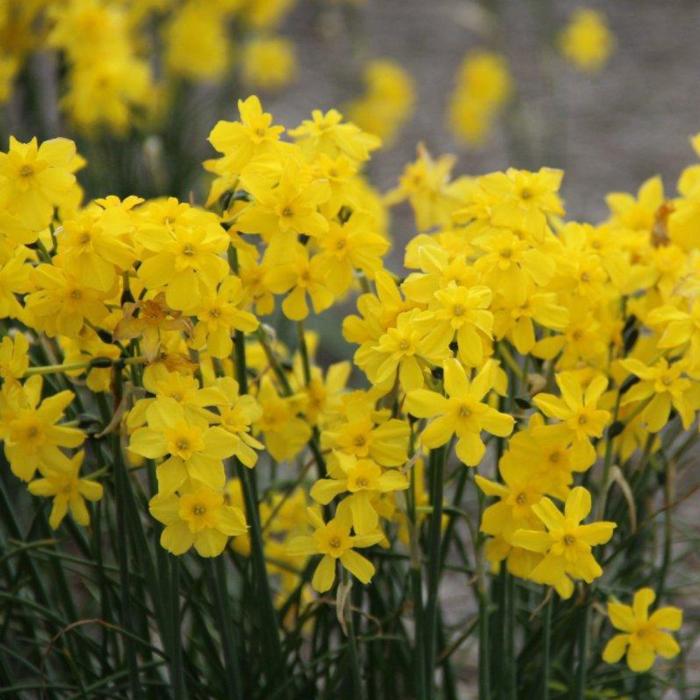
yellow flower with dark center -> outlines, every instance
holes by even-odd
[[[545,393],[537,394],[532,401],[544,414],[562,421],[576,442],[589,444],[590,439],[601,437],[606,426],[611,421],[611,415],[609,411],[598,408],[599,401],[608,384],[607,378],[601,375],[595,376],[585,388],[578,377],[574,372],[561,372],[556,375],[556,380],[561,392],[561,397]]]
[[[608,615],[613,626],[622,632],[609,640],[603,652],[603,659],[608,663],[616,663],[626,654],[626,660],[630,669],[639,673],[647,671],[653,666],[657,654],[665,658],[672,658],[680,653],[680,647],[674,638],[666,630],[676,631],[681,628],[683,613],[678,607],[660,607],[649,615],[648,608],[654,602],[656,595],[651,588],[642,588],[635,592],[632,607],[613,600],[607,603]]]
[[[433,418],[421,434],[421,443],[430,450],[447,444],[453,436],[457,437],[456,454],[466,466],[476,466],[482,458],[486,449],[481,437],[482,430],[501,437],[506,437],[512,432],[514,421],[512,416],[499,412],[483,401],[485,397],[493,387],[492,363],[488,361],[471,381],[457,359],[449,359],[443,363],[445,396],[433,391],[421,389],[408,392],[404,406],[407,412],[419,418]]]
[[[381,493],[388,493],[407,489],[409,485],[406,475],[397,469],[384,469],[374,461],[367,459],[360,459],[340,453],[334,453],[339,467],[337,478],[319,479],[312,488],[310,494],[315,501],[325,506],[341,493],[350,492],[338,506],[338,513],[344,508],[350,509],[352,526],[357,533],[363,535],[376,531],[379,524],[379,516],[373,505],[373,499]]]
[[[131,436],[129,448],[134,453],[150,459],[168,458],[157,466],[159,492],[168,495],[177,490],[188,478],[197,480],[213,489],[222,488],[226,480],[222,460],[233,455],[237,446],[236,437],[221,427],[208,425],[204,419],[185,412],[181,404],[169,397],[158,397],[146,409],[147,426],[136,429]]]
[[[160,492],[149,502],[149,509],[152,515],[165,526],[161,535],[161,545],[173,554],[182,555],[193,546],[199,555],[205,557],[217,557],[223,552],[230,537],[246,534],[247,528],[245,517],[240,508],[226,504],[223,494],[220,489],[214,489],[197,482],[192,482],[180,495],[174,494],[166,495]]]
[[[340,564],[363,583],[369,583],[375,573],[375,566],[368,560],[354,549],[368,547],[379,542],[384,536],[380,533],[357,535],[351,535],[351,518],[349,510],[338,514],[326,524],[315,511],[309,508],[308,513],[314,529],[313,536],[301,536],[293,538],[286,547],[287,554],[295,557],[323,555],[314,573],[311,584],[314,589],[323,593],[332,587],[336,576],[336,562],[340,560]]]
[[[53,503],[49,523],[52,529],[57,529],[70,508],[71,514],[77,523],[84,526],[90,525],[90,517],[84,500],[99,501],[103,495],[103,489],[102,485],[93,480],[79,476],[85,453],[81,451],[69,459],[64,457],[45,471],[44,477],[33,481],[28,484],[28,491],[34,495],[53,498]]]
[[[60,425],[58,421],[63,417],[64,411],[74,398],[73,392],[67,390],[59,392],[41,401],[43,382],[41,376],[32,376],[22,386],[16,385],[14,389],[10,388],[10,393],[5,392],[7,384],[3,386],[2,404],[9,398],[10,405],[2,406],[3,422],[2,431],[5,453],[14,474],[24,481],[31,480],[37,469],[43,473],[47,470],[58,468],[64,464],[65,457],[60,448],[73,448],[79,446],[85,439],[84,433],[77,428]]]
[[[592,554],[592,547],[609,541],[616,526],[615,522],[601,521],[582,526],[581,522],[591,511],[591,495],[584,487],[575,487],[567,497],[564,512],[560,512],[550,499],[545,497],[532,506],[532,510],[546,528],[546,532],[529,529],[521,529],[513,533],[511,540],[515,546],[544,555],[542,559],[530,573],[529,578],[536,582],[553,586],[562,598],[570,598],[574,589],[573,579],[581,579],[588,583],[602,575],[602,570]]]
[[[693,422],[698,405],[697,393],[690,378],[685,373],[688,365],[682,361],[670,364],[663,358],[653,365],[649,366],[634,358],[628,358],[619,362],[623,368],[642,380],[633,386],[622,396],[621,405],[624,406],[641,402],[648,402],[641,415],[649,431],[653,433],[659,432],[668,422],[672,407],[679,412],[684,429],[688,430]]]
[[[71,200],[77,187],[74,172],[85,162],[77,156],[74,142],[64,138],[52,139],[39,144],[36,138],[24,144],[10,136],[8,152],[0,152],[0,198],[12,212],[16,213],[27,226],[38,231],[49,225],[53,217],[54,209]]]

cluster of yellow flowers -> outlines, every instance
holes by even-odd
[[[479,145],[486,139],[498,115],[512,93],[512,80],[505,58],[493,52],[479,50],[471,52],[465,56],[457,74],[455,88],[450,98],[449,113],[449,121],[452,131],[460,140],[469,145]]]
[[[560,49],[565,58],[580,70],[587,72],[596,72],[605,66],[614,48],[614,38],[608,27],[605,15],[595,10],[587,8],[579,8],[574,12],[569,23],[561,33],[558,39]]]
[[[514,92],[513,81],[505,56],[493,51],[473,50],[465,56],[457,72],[454,89],[450,96],[447,116],[450,129],[458,141],[470,147],[480,146],[485,142],[498,118]],[[579,8],[573,14],[569,22],[556,37],[556,44],[562,56],[577,69],[586,73],[594,73],[602,69],[609,59],[614,47],[614,38],[602,13],[586,8]]]
[[[212,81],[222,80],[234,62],[239,64],[242,77],[251,87],[270,89],[288,84],[295,74],[296,62],[293,44],[274,34],[295,0],[67,0],[58,3],[47,0],[28,0],[24,2],[3,2],[0,7],[0,103],[10,98],[14,80],[32,52],[55,48],[65,60],[66,70],[62,108],[76,127],[83,131],[103,127],[122,133],[134,125],[156,119],[165,112],[176,95],[178,79]],[[235,20],[241,47],[234,50],[229,27]]]
[[[347,107],[347,112],[350,119],[364,130],[380,137],[385,145],[391,145],[404,125],[413,114],[415,99],[415,84],[409,73],[397,62],[387,59],[375,59],[366,64],[363,71],[365,90],[363,94],[352,101]]]
[[[603,575],[600,557],[617,524],[604,519],[613,473],[635,453],[654,451],[659,432],[673,419],[689,430],[700,407],[700,268],[696,233],[700,218],[700,165],[689,166],[680,177],[677,198],[666,199],[658,177],[644,184],[638,195],[610,194],[610,218],[598,225],[564,221],[559,170],[509,171],[452,178],[453,157],[433,158],[422,146],[395,189],[383,198],[366,182],[361,171],[380,141],[334,111],[318,111],[288,131],[253,96],[239,102],[240,120],[217,122],[209,139],[218,156],[204,164],[213,177],[206,209],[178,200],[105,197],[85,204],[74,174],[84,163],[68,139],[11,144],[0,156],[0,310],[7,330],[0,346],[0,434],[11,469],[35,495],[54,497],[51,525],[57,528],[69,508],[78,523],[88,524],[86,501],[101,499],[100,477],[114,465],[80,477],[84,455],[99,465],[101,439],[121,435],[134,480],[142,467],[153,475],[150,514],[164,526],[160,542],[170,553],[218,556],[229,543],[244,556],[251,550],[249,473],[264,491],[259,512],[266,557],[283,593],[298,587],[310,557],[321,555],[311,582],[317,592],[331,589],[340,567],[367,584],[376,568],[359,550],[375,545],[417,550],[422,519],[442,508],[442,469],[453,447],[462,470],[479,468],[474,482],[490,502],[480,522],[491,567],[552,588],[563,598],[571,597],[577,582],[593,583]],[[625,633],[611,640],[604,657],[613,663],[627,651],[630,668],[644,671],[658,654],[672,657],[679,647],[663,630],[680,627],[681,611],[665,608],[648,615],[651,595],[643,588],[631,609],[612,600],[610,621]],[[302,325],[311,312],[321,314],[359,288],[356,313],[343,319],[343,337],[357,346],[353,363],[368,377],[369,389],[346,389],[352,364],[342,361],[323,370],[314,363],[316,340]],[[402,280],[385,269],[387,207],[406,200],[413,209],[418,234],[406,245]],[[298,326],[296,349],[290,350],[262,320],[278,305],[282,315]],[[101,427],[88,427],[82,415],[96,403],[103,411]],[[592,465],[603,461],[602,482],[591,499]],[[428,454],[434,487],[426,494],[423,465]]]

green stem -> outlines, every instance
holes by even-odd
[[[122,457],[120,436],[117,430],[112,436],[112,452],[114,460],[114,468],[115,488],[117,503],[116,511],[117,515],[117,531],[119,535],[118,556],[121,596],[120,604],[121,622],[122,627],[129,632],[133,631],[131,603],[131,593],[128,544],[129,540],[129,535],[127,523],[127,504],[128,474]],[[137,698],[142,697],[141,688],[134,645],[125,640],[124,645],[129,673],[129,681],[132,697]],[[115,372],[114,389],[116,397],[121,397],[121,367],[116,367]]]
[[[304,324],[302,320],[297,323],[299,350],[301,356],[305,385],[308,386],[311,381],[311,373],[309,353],[306,341]]]
[[[181,616],[179,594],[180,573],[179,560],[177,556],[170,556],[170,586],[172,625],[172,630],[170,642],[170,657],[174,700],[184,700],[186,696],[185,692],[182,659]]]
[[[410,487],[405,493],[409,529],[410,555],[410,577],[411,593],[413,601],[413,613],[415,630],[414,671],[415,692],[417,700],[425,700],[427,696],[425,684],[425,646],[424,615],[422,593],[422,566],[420,553],[419,536],[417,525],[415,495],[416,483],[415,466],[411,466],[411,480]],[[413,454],[413,433],[411,439],[411,457]]]
[[[433,683],[436,654],[437,628],[439,606],[438,601],[441,555],[441,528],[443,509],[443,493],[444,485],[443,476],[446,453],[446,446],[430,451],[430,467],[432,512],[429,525],[428,542],[428,560],[427,585],[428,589],[425,618],[425,651],[427,694],[428,699],[433,697]]]
[[[478,605],[479,665],[479,700],[491,700],[490,675],[490,657],[489,653],[490,647],[489,630],[490,604],[484,568],[483,539],[477,535],[474,535]],[[480,489],[477,493],[479,506],[478,521],[480,523],[483,510],[484,497]]]
[[[517,658],[515,652],[516,603],[515,594],[515,581],[514,576],[506,572],[505,582],[506,594],[505,637],[504,654],[506,665],[506,669],[504,689],[505,690],[504,697],[508,700],[516,700],[517,680]]]
[[[90,361],[82,361],[73,363],[39,366],[31,367],[25,372],[25,376],[53,374],[86,369],[90,366]]]
[[[279,632],[279,624],[268,579],[265,561],[263,537],[258,507],[257,486],[248,469],[236,459],[235,466],[237,475],[241,483],[250,536],[254,586],[260,601],[260,621],[265,640],[266,653],[268,657],[266,666],[270,690],[288,687],[286,666],[283,655]],[[245,338],[241,331],[237,331],[235,338],[235,362],[240,395],[247,393],[247,368]],[[234,247],[229,246],[229,260],[232,271],[237,274],[238,268],[237,254]]]
[[[604,460],[602,480],[601,484],[602,492],[599,496],[596,506],[595,515],[597,520],[604,518],[609,488],[610,472],[612,464],[614,437],[611,436],[611,429],[617,423],[621,398],[618,392],[613,415],[613,420],[606,432],[606,440]]]
[[[225,682],[227,691],[227,697],[231,700],[240,700],[244,698],[240,672],[239,660],[234,637],[232,631],[235,627],[229,604],[224,565],[224,558],[220,555],[211,563],[211,573],[220,635],[223,649]]]
[[[280,383],[282,390],[284,396],[290,396],[294,393],[284,369],[281,366],[270,345],[263,329],[259,328],[256,334],[259,342],[274,373]],[[326,469],[325,460],[321,451],[319,437],[317,428],[314,428],[311,438],[308,444],[316,462],[319,478],[325,477],[326,473]]]
[[[346,608],[345,615],[346,623],[348,634],[348,655],[351,671],[353,690],[352,697],[357,700],[364,700],[365,696],[362,680],[358,650],[352,610]],[[344,571],[344,583],[347,585],[350,579],[348,574]]]
[[[551,660],[550,656],[551,650],[551,633],[552,611],[552,599],[550,598],[545,604],[544,608],[543,631],[543,651],[542,684],[542,700],[549,700],[549,692],[551,668]],[[545,595],[550,595],[548,591]]]
[[[590,606],[586,600],[582,619],[579,627],[578,648],[578,655],[579,659],[575,681],[574,700],[584,700],[586,686],[587,666],[588,646]]]
[[[669,567],[671,562],[672,549],[673,545],[673,506],[675,495],[675,464],[674,460],[670,459],[666,461],[664,475],[665,475],[664,484],[664,523],[663,554],[661,568],[657,577],[656,596],[657,605],[663,596]]]
[[[454,511],[450,512],[448,523],[445,529],[444,535],[442,539],[441,558],[441,567],[444,567],[448,556],[450,543],[453,535],[457,518]],[[452,503],[454,509],[459,508],[469,473],[469,469],[461,464],[461,470],[459,474]]]

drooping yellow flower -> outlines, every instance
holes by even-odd
[[[529,576],[533,581],[553,586],[562,598],[569,598],[574,590],[573,580],[581,579],[588,583],[602,575],[602,570],[591,553],[592,547],[609,541],[616,526],[614,522],[600,521],[584,525],[579,524],[591,511],[591,495],[584,487],[575,487],[567,498],[563,515],[549,498],[545,497],[531,508],[548,531],[525,529],[517,530],[512,536],[512,544],[527,550],[543,554],[543,558],[532,571]]]
[[[326,524],[314,510],[308,508],[308,514],[314,529],[313,535],[295,537],[288,543],[286,550],[289,555],[299,557],[319,554],[323,555],[314,573],[311,584],[314,589],[321,593],[330,589],[335,581],[337,561],[346,569],[363,583],[368,584],[375,572],[375,567],[369,560],[354,550],[358,548],[369,547],[379,542],[384,536],[380,533],[357,535],[351,535],[350,510],[338,514]]]
[[[247,530],[245,516],[241,509],[227,504],[220,489],[214,489],[193,481],[189,488],[184,489],[180,495],[159,493],[149,502],[149,509],[154,518],[165,525],[160,540],[162,546],[173,554],[182,555],[193,546],[199,555],[205,557],[217,557],[223,552],[230,537],[245,534]]]
[[[84,451],[79,451],[71,459],[64,457],[45,471],[44,477],[33,481],[28,484],[28,491],[36,496],[53,497],[53,503],[49,523],[52,529],[57,529],[70,508],[71,514],[77,523],[84,526],[89,525],[90,517],[84,500],[99,501],[103,495],[103,488],[101,484],[88,478],[81,478],[79,474],[85,455]]]
[[[513,429],[514,421],[513,417],[498,411],[484,402],[484,398],[493,387],[493,366],[489,361],[471,381],[457,359],[448,359],[443,363],[445,396],[433,391],[421,389],[408,392],[404,406],[407,412],[419,418],[432,418],[421,435],[421,441],[426,448],[433,449],[446,444],[455,434],[457,438],[456,454],[466,466],[477,466],[484,455],[485,447],[481,437],[482,430],[501,437],[509,435]]]
[[[609,59],[614,47],[614,38],[608,27],[605,16],[601,13],[588,8],[578,8],[573,15],[569,23],[559,36],[559,45],[563,55],[577,67],[585,72],[595,72],[601,69]]]
[[[679,608],[670,606],[659,608],[649,615],[648,608],[654,601],[656,596],[651,588],[643,588],[635,592],[632,606],[622,604],[614,600],[607,603],[608,615],[613,626],[622,632],[609,640],[603,652],[604,661],[611,664],[616,663],[626,654],[626,661],[631,670],[640,673],[647,671],[653,666],[657,654],[665,658],[672,658],[680,653],[680,648],[674,637],[664,630],[677,630],[681,628],[683,613]]]

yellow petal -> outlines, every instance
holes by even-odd
[[[192,546],[193,540],[193,536],[185,522],[177,521],[165,527],[161,535],[160,542],[165,549],[173,554],[178,555],[184,554]]]
[[[456,453],[460,460],[466,465],[471,467],[476,466],[480,463],[485,451],[485,446],[478,433],[464,433],[458,440],[456,446]]]
[[[470,384],[467,378],[466,373],[460,362],[457,359],[453,358],[444,361],[443,367],[444,375],[444,384],[447,394],[451,397],[461,397],[466,396],[469,392]]]
[[[631,606],[612,601],[607,603],[607,609],[608,615],[613,626],[618,629],[627,632],[631,632],[635,626],[635,618]]]
[[[655,593],[650,587],[645,587],[638,590],[634,595],[632,608],[635,616],[638,620],[646,620],[648,616],[648,609],[655,599]]]
[[[511,538],[512,545],[535,552],[544,553],[551,547],[552,540],[549,534],[541,531],[520,529],[516,531]]]
[[[310,493],[312,499],[318,503],[325,505],[327,504],[340,493],[347,490],[347,486],[346,481],[331,479],[320,479],[313,484]]]
[[[417,389],[412,391],[408,392],[404,405],[404,411],[418,418],[429,418],[445,412],[447,405],[447,399],[436,392],[424,389]]]
[[[368,584],[375,572],[375,567],[370,561],[363,556],[353,550],[348,550],[341,556],[340,560],[344,567],[363,583]]]
[[[672,630],[679,630],[682,624],[683,613],[681,609],[673,606],[668,606],[657,609],[650,617],[650,622],[657,627]]]
[[[611,638],[606,645],[603,652],[603,660],[607,663],[611,664],[616,663],[622,658],[625,653],[628,643],[629,635],[619,634]]]
[[[532,508],[536,515],[545,525],[550,531],[562,528],[564,521],[564,517],[549,498],[543,497],[538,503],[533,505]]]
[[[454,428],[453,421],[444,416],[440,416],[429,423],[421,435],[422,444],[430,449],[441,446],[448,442],[454,433]]]
[[[627,662],[630,669],[636,672],[644,672],[650,669],[654,663],[655,657],[653,651],[650,649],[631,642],[628,649],[627,656]]]
[[[207,528],[202,530],[194,536],[194,545],[195,549],[200,556],[207,557],[215,557],[220,555],[225,549],[228,539],[227,535],[217,529],[211,528]]]
[[[576,487],[571,492],[566,500],[565,509],[565,515],[567,519],[577,523],[581,522],[590,513],[591,507],[591,496],[587,489],[583,487]]]
[[[654,637],[654,644],[656,652],[664,658],[672,658],[680,653],[680,647],[676,640],[669,634],[665,632],[658,632]]]
[[[370,494],[366,491],[360,491],[347,498],[349,503],[353,518],[353,526],[357,535],[365,535],[375,531],[378,525],[378,516],[370,502]]]
[[[335,561],[332,557],[325,555],[321,560],[315,570],[311,583],[312,587],[317,591],[321,593],[328,591],[333,585],[335,578],[335,572],[336,568]]]

